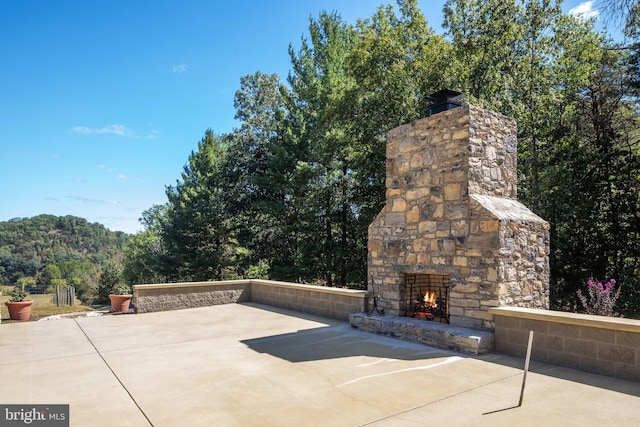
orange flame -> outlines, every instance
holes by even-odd
[[[424,297],[424,301],[425,305],[430,306],[435,306],[436,296],[434,292],[426,292]]]

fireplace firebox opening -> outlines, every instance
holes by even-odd
[[[404,277],[405,281],[406,311],[407,316],[419,319],[449,323],[449,298],[450,276],[442,274],[427,274],[421,273],[417,274],[405,273]]]

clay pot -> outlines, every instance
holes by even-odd
[[[29,320],[31,312],[31,307],[33,303],[33,300],[23,300],[25,301],[13,302],[8,301],[4,303],[7,306],[11,320],[15,320],[24,321]]]
[[[110,294],[109,296],[111,303],[112,308],[114,312],[128,312],[129,310],[132,294],[122,295]]]

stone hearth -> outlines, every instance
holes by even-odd
[[[368,246],[369,293],[376,298],[377,307],[388,317],[415,317],[413,301],[409,301],[405,278],[410,274],[439,275],[447,280],[447,320],[452,326],[492,331],[495,325],[488,308],[509,305],[532,308],[548,308],[549,246],[549,224],[516,200],[517,173],[516,168],[516,122],[512,119],[470,104],[436,114],[392,130],[387,135],[387,149],[386,205],[369,227]]]
[[[475,355],[489,353],[494,350],[494,333],[490,331],[483,331],[453,326],[448,324],[407,317],[368,315],[364,313],[355,313],[350,315],[350,322],[353,327],[360,330],[427,345],[434,347]]]

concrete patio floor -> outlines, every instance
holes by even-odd
[[[540,424],[570,426],[601,425],[640,426],[640,384],[532,362],[522,407],[517,407],[522,379],[523,360],[494,354],[481,357],[471,357],[354,330],[346,323],[250,303],[157,313],[0,324],[0,404],[70,404],[70,426],[428,426],[536,426]]]

